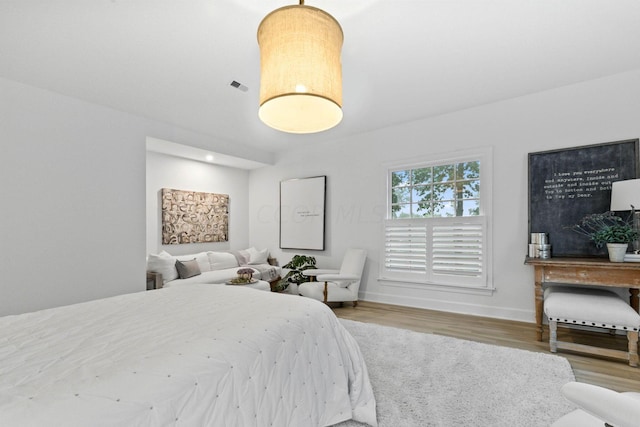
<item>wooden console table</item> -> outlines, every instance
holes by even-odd
[[[613,263],[603,258],[555,258],[544,259],[526,257],[525,264],[535,266],[535,311],[537,340],[542,342],[543,326],[542,322],[543,316],[543,283],[558,283],[575,284],[587,286],[606,286],[622,288],[629,288],[630,296],[630,304],[637,312],[639,308],[638,296],[640,292],[640,263],[633,262],[619,263]]]

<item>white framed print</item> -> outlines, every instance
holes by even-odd
[[[280,249],[288,249],[324,250],[325,236],[325,210],[326,176],[313,177],[285,180],[280,182]]]

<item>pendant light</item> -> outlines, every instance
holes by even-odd
[[[300,0],[300,5],[286,6],[275,10],[266,16],[259,25],[257,37],[260,49],[261,69],[259,118],[270,127],[284,132],[305,134],[327,130],[337,125],[342,119],[342,89],[341,50],[343,42],[343,34],[341,26],[332,16],[320,9],[304,5],[304,0]]]

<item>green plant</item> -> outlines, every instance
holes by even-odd
[[[294,255],[290,262],[289,262],[282,267],[290,270],[280,281],[277,286],[277,290],[284,290],[291,283],[295,283],[299,284],[310,280],[308,277],[303,275],[302,271],[309,269],[316,269],[316,261],[315,257],[303,255]]]
[[[572,230],[589,238],[599,248],[608,243],[631,243],[639,236],[630,223],[619,217],[614,215],[613,212],[606,212],[601,214],[591,214],[587,215],[577,224],[571,227]]]

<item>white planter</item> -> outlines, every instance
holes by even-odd
[[[296,283],[290,283],[287,288],[287,293],[289,293],[293,295],[298,295],[298,284]]]
[[[610,261],[613,262],[624,262],[624,257],[626,252],[628,248],[628,244],[624,243],[607,243],[607,247]]]

